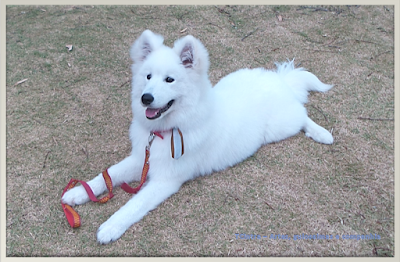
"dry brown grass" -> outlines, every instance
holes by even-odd
[[[7,256],[394,256],[394,116],[394,6],[196,6],[122,6],[116,7],[94,6],[8,6],[7,11],[7,206],[6,247]],[[131,197],[119,190],[115,190],[116,198],[104,205],[90,203],[76,208],[84,221],[80,229],[70,230],[60,205],[60,197],[63,188],[71,178],[88,180],[109,166],[122,160],[129,152],[128,128],[131,120],[129,79],[130,75],[129,47],[145,28],[164,35],[167,45],[185,34],[192,34],[204,43],[210,54],[210,79],[214,83],[228,73],[243,67],[274,67],[274,62],[296,58],[296,62],[335,87],[326,94],[312,93],[307,106],[311,118],[334,133],[335,143],[330,146],[318,144],[301,134],[281,142],[262,147],[254,156],[232,168],[185,184],[181,190],[128,230],[121,239],[111,245],[101,246],[96,243],[95,231],[104,221]],[[381,240],[293,240],[293,234],[380,234]],[[281,234],[291,236],[292,240],[237,240],[235,234]],[[74,44],[73,52],[66,51],[65,44]],[[26,78],[26,82],[15,86],[15,82]]]

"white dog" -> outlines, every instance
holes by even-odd
[[[313,122],[308,116],[303,104],[307,102],[308,91],[316,91],[325,92],[333,86],[323,83],[314,75],[300,68],[294,69],[293,61],[277,65],[277,71],[268,71],[262,68],[252,69],[242,69],[223,78],[216,86],[212,87],[208,77],[209,60],[207,51],[201,42],[192,36],[186,36],[176,41],[173,48],[163,45],[163,37],[146,29],[132,46],[130,53],[134,62],[132,66],[132,102],[133,120],[130,127],[130,138],[132,142],[132,154],[119,163],[110,167],[108,171],[114,186],[140,180],[145,156],[145,149],[151,132],[159,132],[164,138],[155,137],[150,149],[148,178],[142,189],[104,223],[98,229],[97,238],[100,243],[105,244],[118,239],[131,226],[173,194],[177,192],[183,183],[194,178],[231,167],[252,155],[264,144],[279,141],[294,135],[303,130],[306,136],[325,144],[333,144],[333,138],[330,132]],[[70,205],[80,205],[90,200],[82,185],[67,191],[61,201]],[[105,191],[106,187],[102,174],[88,182],[95,195],[99,195]],[[175,152],[171,153],[173,147]]]

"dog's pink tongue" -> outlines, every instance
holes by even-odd
[[[157,114],[160,109],[157,109],[147,108],[145,114],[146,112],[146,117],[151,118],[152,118],[157,115]]]

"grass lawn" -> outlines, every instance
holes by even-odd
[[[22,6],[6,6],[6,197],[6,256],[287,256],[367,256],[390,257],[394,255],[394,6],[118,6]],[[61,192],[71,178],[89,180],[106,168],[124,159],[131,152],[128,130],[132,117],[130,106],[130,66],[129,47],[145,28],[161,34],[170,47],[177,38],[190,34],[200,39],[210,53],[210,78],[213,84],[227,74],[241,68],[274,68],[274,62],[295,58],[295,64],[305,68],[327,83],[336,85],[327,94],[311,93],[307,107],[310,118],[333,133],[335,141],[332,145],[317,144],[302,133],[284,141],[264,146],[249,159],[227,170],[188,182],[175,194],[131,228],[115,243],[103,246],[96,242],[96,229],[131,197],[119,188],[114,189],[115,197],[106,204],[89,203],[76,208],[82,219],[82,227],[70,229],[60,205]],[[333,239],[294,239],[294,235],[332,235]],[[346,239],[345,235],[370,235],[379,235],[379,239]],[[269,236],[261,239],[247,239],[251,235]],[[65,45],[73,45],[70,52]]]

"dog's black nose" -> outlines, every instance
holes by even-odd
[[[150,94],[146,93],[142,95],[141,99],[143,104],[145,105],[149,105],[154,101],[154,97]]]

